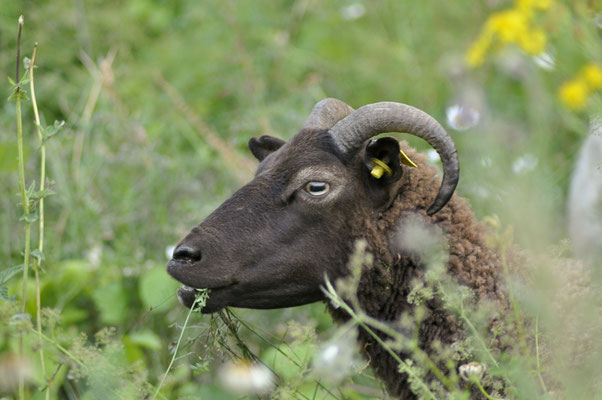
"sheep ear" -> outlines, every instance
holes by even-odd
[[[260,161],[261,161],[271,153],[277,150],[286,143],[286,142],[281,139],[271,136],[265,135],[258,138],[251,138],[248,143],[248,146],[253,155]]]
[[[367,179],[368,191],[375,203],[375,207],[378,208],[385,206],[393,199],[395,186],[394,183],[398,181],[402,175],[402,168],[400,158],[400,149],[399,142],[394,137],[384,137],[370,140],[365,147],[363,158],[363,165]]]

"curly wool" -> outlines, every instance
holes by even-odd
[[[357,226],[357,237],[367,240],[369,251],[375,256],[373,267],[364,269],[358,289],[357,296],[362,309],[371,316],[382,321],[398,321],[404,313],[412,314],[414,305],[407,302],[415,281],[424,281],[425,263],[418,254],[413,254],[395,244],[396,233],[406,222],[415,220],[424,221],[426,227],[433,230],[433,236],[438,231],[444,236],[448,256],[447,273],[459,283],[472,291],[477,302],[493,302],[498,310],[507,310],[508,302],[501,283],[501,264],[499,255],[485,243],[489,231],[476,218],[467,201],[455,194],[443,209],[433,216],[427,216],[426,210],[437,193],[440,182],[435,168],[427,164],[426,157],[409,147],[406,142],[400,142],[402,149],[419,167],[415,169],[404,167],[404,175],[400,181],[396,199],[390,207],[369,219],[364,219],[361,226]],[[427,313],[419,328],[420,347],[427,353],[433,351],[432,345],[435,341],[449,345],[464,339],[465,335],[460,322],[436,297],[425,302]],[[389,394],[404,399],[416,398],[407,381],[407,376],[399,374],[397,362],[363,330],[359,336],[361,346],[377,374],[384,381]],[[348,319],[340,310],[330,309],[331,313],[336,320]],[[402,359],[409,358],[409,354],[400,353]],[[490,322],[495,325],[495,315]]]

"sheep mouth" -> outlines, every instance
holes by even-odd
[[[225,307],[228,304],[223,304],[219,299],[219,293],[224,290],[234,285],[234,284],[222,286],[221,287],[209,288],[209,296],[204,306],[200,311],[205,314],[218,311]],[[195,304],[200,289],[198,289],[184,285],[177,290],[177,295],[179,302],[187,308],[195,307],[194,310],[199,309],[199,304]]]

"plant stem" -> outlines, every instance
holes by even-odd
[[[539,331],[538,326],[539,316],[537,316],[535,320],[535,336],[536,358],[536,369],[537,375],[543,390],[545,394],[546,393],[548,392],[546,385],[541,374],[541,364],[539,346]]]
[[[60,351],[76,363],[82,368],[87,370],[86,366],[82,361],[77,358],[65,348],[61,345],[59,343],[40,332],[34,329],[32,329],[33,332],[41,338],[53,345]]]
[[[438,367],[417,344],[418,338],[414,341],[409,340],[409,346],[411,351],[425,362],[425,363],[431,371],[448,389],[452,389],[452,381],[444,375]],[[394,338],[399,338],[396,340],[403,340],[403,335],[383,322],[371,317],[364,312],[362,311],[357,313],[357,318],[358,318],[374,328],[379,330],[385,334]]]
[[[327,289],[323,291],[331,300],[344,310],[370,335],[392,356],[397,362],[400,368],[400,371],[408,374],[415,382],[419,384],[428,398],[436,400],[436,397],[420,377],[416,375],[410,366],[404,361],[398,355],[355,313],[353,309],[346,304],[338,295],[329,280],[326,280],[326,285]]]
[[[25,312],[27,280],[30,254],[30,236],[31,232],[30,225],[28,221],[29,211],[29,203],[26,191],[24,167],[23,136],[21,104],[20,69],[21,34],[23,26],[23,16],[21,15],[18,22],[17,58],[16,63],[16,84],[15,95],[16,107],[17,129],[18,160],[19,176],[19,183],[24,213],[25,223],[25,245],[23,271],[22,312]],[[24,375],[19,373],[19,399],[25,399],[25,388]],[[19,355],[22,360],[24,358],[23,337],[23,332],[19,333]]]
[[[25,190],[26,185],[25,181],[24,164],[23,139],[22,118],[20,96],[16,96],[16,103],[17,128],[18,144],[18,155],[19,177],[19,184],[21,191],[22,202],[26,228],[24,260],[23,277],[22,306],[22,311],[25,312],[26,296],[26,290],[30,253],[30,224],[27,220],[29,216],[29,201]]]
[[[17,50],[16,67],[16,84],[18,85],[20,81],[20,62],[21,40],[21,34],[24,21],[23,16],[24,15],[20,15],[18,22],[19,26],[18,27]]]
[[[498,363],[491,353],[485,342],[475,327],[467,316],[462,303],[461,303],[460,308],[460,316],[463,321],[467,324],[474,337],[476,338],[483,348],[483,349],[490,359],[497,368],[499,365]]]
[[[37,43],[35,43],[29,70],[30,80],[30,93],[34,114],[36,128],[41,145],[40,154],[40,184],[39,188],[40,192],[44,191],[46,167],[46,149],[41,127],[34,86],[34,70],[37,51]],[[36,258],[35,266],[34,270],[35,274],[36,290],[36,324],[38,332],[42,333],[41,320],[41,302],[40,287],[39,272],[41,268],[42,258],[44,247],[44,197],[42,196],[39,201],[39,230],[38,234],[39,238],[38,245],[39,257]],[[42,373],[46,381],[46,372],[44,352],[41,336],[40,339],[40,358]],[[49,400],[50,393],[49,388],[50,383],[47,383],[45,397]]]
[[[244,320],[240,317],[231,309],[227,309],[228,314],[234,318],[243,326],[258,338],[265,343],[274,349],[298,368],[303,368],[303,366],[296,360],[280,348],[280,346],[275,344],[263,336],[261,333],[265,334],[267,336],[271,336],[278,341],[279,339],[267,332],[249,322]],[[337,397],[325,386],[320,381],[316,381],[317,386],[318,386],[325,391],[332,397],[336,399]],[[269,366],[262,362],[263,366],[264,365],[274,372]],[[254,358],[259,359],[255,356]]]
[[[502,399],[498,399],[491,396],[487,393],[482,385],[479,380],[475,380],[475,382],[477,386],[485,397],[489,400],[500,400]]]
[[[154,400],[158,394],[168,374],[172,367],[176,357],[183,335],[188,323],[191,314],[194,307],[190,307],[179,337],[172,357],[170,363],[163,376],[162,379],[157,387],[155,392],[152,398]]]
[[[456,311],[460,313],[460,318],[466,323],[473,335],[478,341],[482,348],[485,353],[496,367],[500,365],[498,363],[491,353],[485,341],[480,334],[468,317],[464,308],[464,303],[462,299]],[[443,298],[449,298],[444,287],[442,283],[437,284],[437,289]]]
[[[193,310],[199,305],[199,309],[201,309],[206,301],[208,295],[198,295],[195,301],[188,311],[184,324],[182,327],[175,349],[169,365],[155,391],[151,400],[154,400],[158,395],[161,388],[164,383],[166,378],[172,367],[176,358],[179,347],[183,337],[184,332],[188,324],[188,322]]]

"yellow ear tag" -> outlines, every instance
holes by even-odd
[[[372,169],[371,171],[371,175],[377,179],[380,179],[384,173],[386,171],[388,175],[392,175],[392,171],[390,167],[385,163],[377,158],[373,158],[372,161],[375,165]]]
[[[400,160],[402,164],[415,168],[419,168],[418,167],[400,148]]]

